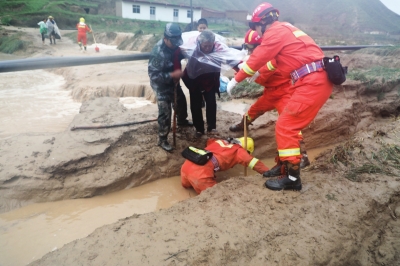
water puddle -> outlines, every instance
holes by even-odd
[[[194,190],[183,188],[180,184],[180,177],[172,177],[163,179],[137,187],[101,196],[85,199],[66,200],[62,201],[34,204],[6,213],[0,214],[0,265],[25,265],[41,257],[47,253],[60,248],[65,244],[77,239],[85,237],[91,233],[97,228],[107,224],[111,224],[119,220],[133,215],[151,212],[170,207],[178,202],[197,195]]]
[[[134,109],[143,107],[148,105],[152,105],[153,103],[150,101],[140,97],[122,97],[124,98],[119,98],[119,102],[121,102],[124,106],[125,108],[130,109]]]
[[[225,102],[217,102],[217,106],[218,110],[222,110],[230,112],[235,113],[242,115],[246,112],[255,101],[254,99],[233,99],[233,100]]]

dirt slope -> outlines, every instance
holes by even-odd
[[[397,161],[391,161],[392,165],[384,168],[393,174],[359,174],[360,182],[355,183],[343,177],[348,168],[339,168],[333,165],[317,164],[323,171],[315,169],[303,172],[304,188],[300,193],[291,191],[275,192],[266,189],[261,185],[264,181],[260,176],[238,177],[225,181],[195,197],[180,203],[168,209],[153,213],[128,217],[114,224],[100,228],[85,239],[77,240],[33,263],[30,265],[53,265],[61,263],[65,265],[273,265],[399,265],[400,230],[398,218],[400,214],[399,172],[398,161],[400,150],[396,150]],[[367,138],[368,132],[355,136],[352,141],[360,141],[364,154],[369,154],[384,146],[374,145],[377,141],[382,145],[398,143],[396,132],[400,129],[398,122],[384,121],[385,126],[381,128],[385,135]],[[356,163],[365,164],[366,159],[360,156],[357,148],[346,151],[356,154],[353,158]],[[328,162],[332,156],[339,156],[333,151],[328,151],[318,162]]]
[[[259,175],[232,177],[205,191],[201,195],[177,204],[171,208],[153,213],[128,217],[115,224],[99,228],[87,238],[74,241],[36,261],[32,265],[275,265],[397,265],[400,260],[400,228],[398,218],[400,214],[400,156],[399,141],[400,82],[387,82],[384,88],[348,80],[343,86],[335,87],[333,94],[313,122],[303,132],[308,148],[337,144],[335,148],[326,152],[308,169],[302,172],[304,187],[301,192],[272,192],[261,186],[266,181]],[[75,99],[84,100],[80,112],[65,132],[43,135],[20,135],[0,142],[0,205],[1,211],[6,211],[28,203],[69,198],[89,197],[138,185],[163,177],[178,175],[183,160],[178,151],[190,144],[204,146],[207,137],[195,141],[191,129],[177,129],[177,151],[170,154],[156,146],[156,123],[110,129],[70,131],[73,126],[84,125],[111,124],[155,118],[158,110],[154,104],[138,110],[127,110],[114,98],[103,96],[120,97],[120,87],[146,83],[146,62],[130,62],[122,64],[110,64],[53,70],[67,79],[66,90],[92,93]],[[274,112],[259,118],[251,128],[250,135],[256,141],[256,157],[271,157],[275,155],[274,126],[277,117]],[[69,40],[34,55],[67,56],[75,55],[98,56],[95,52],[83,54]],[[217,125],[222,137],[233,136],[227,128],[240,119],[240,115],[218,110]],[[357,64],[358,55],[341,56],[345,65]],[[101,55],[122,54],[128,52],[102,49]],[[377,96],[383,89],[386,94],[378,100]],[[374,60],[374,56],[368,56],[369,60]]]

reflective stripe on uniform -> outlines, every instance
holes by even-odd
[[[294,37],[307,36],[307,34],[300,30],[296,30],[298,31],[293,31],[293,34],[296,36]]]
[[[248,63],[244,63],[243,67],[242,68],[243,71],[247,74],[251,76],[253,76],[255,73],[255,71],[250,68],[247,64]]]
[[[276,69],[270,60],[269,63],[268,61],[266,65],[269,71],[275,71]]]
[[[198,154],[203,155],[207,154],[207,152],[203,150],[195,148],[196,147],[189,146],[189,149]]]
[[[221,147],[228,148],[232,148],[233,146],[233,144],[225,144],[222,140],[218,140],[214,142],[218,143]]]
[[[249,123],[250,121],[251,123],[252,119],[249,115],[250,114],[246,113],[245,116],[247,119]]]
[[[300,155],[300,148],[292,148],[294,149],[290,149],[278,150],[279,154],[279,157],[285,157],[296,156]]]
[[[256,164],[259,160],[260,159],[253,158],[250,162],[248,166],[250,169],[253,169]]]

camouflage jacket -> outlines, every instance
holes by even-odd
[[[162,100],[173,99],[174,87],[174,83],[169,73],[174,72],[174,69],[180,68],[180,60],[184,58],[180,50],[173,50],[167,47],[162,38],[154,47],[151,53],[150,58],[148,64],[148,74],[150,78],[150,84],[152,88],[157,94],[157,99]],[[174,59],[174,55],[178,57]],[[175,62],[175,68],[174,65],[174,60]]]

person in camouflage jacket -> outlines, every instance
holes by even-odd
[[[167,151],[171,151],[173,149],[168,142],[167,138],[171,128],[172,107],[174,103],[174,92],[175,86],[177,91],[177,104],[176,109],[178,126],[190,126],[193,124],[187,120],[187,105],[186,98],[179,83],[182,73],[180,60],[184,59],[179,47],[183,42],[181,36],[181,30],[178,24],[172,23],[167,23],[164,32],[164,38],[159,41],[154,47],[151,53],[148,65],[148,74],[150,78],[150,85],[156,94],[158,107],[158,122],[159,128],[158,132],[159,138],[158,145]]]

